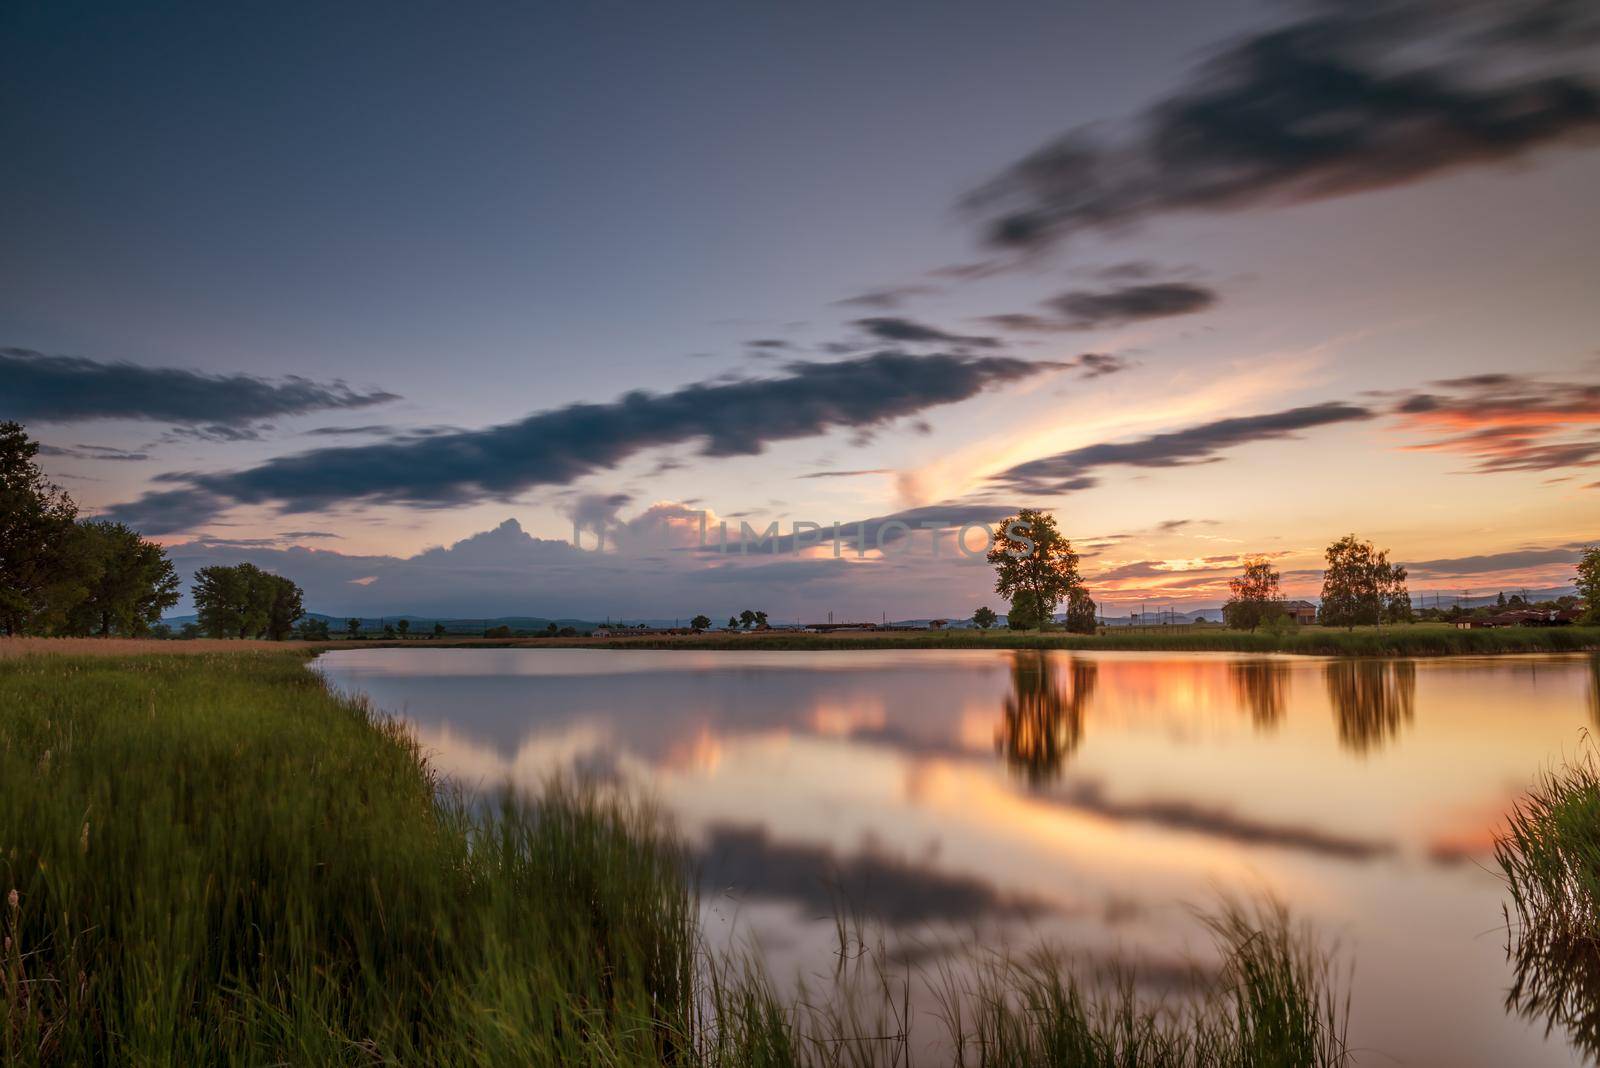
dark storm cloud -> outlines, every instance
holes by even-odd
[[[1055,297],[1048,303],[1066,316],[1073,329],[1088,329],[1190,314],[1205,310],[1216,303],[1217,295],[1213,290],[1189,283],[1164,282],[1132,285],[1101,291],[1071,291]]]
[[[1151,468],[1163,468],[1215,462],[1224,449],[1254,442],[1292,437],[1299,431],[1335,424],[1372,418],[1374,413],[1366,408],[1335,402],[1258,415],[1225,419],[1121,443],[1098,444],[1023,463],[994,476],[994,480],[1011,490],[1029,493],[1063,493],[1091,487],[1098,482],[1094,472],[1103,467],[1118,465]]]
[[[635,391],[609,404],[574,404],[489,428],[322,449],[272,459],[233,473],[169,475],[165,480],[183,485],[110,510],[115,517],[129,521],[136,516],[148,534],[187,529],[231,503],[273,504],[287,511],[307,511],[353,502],[441,506],[512,497],[536,485],[561,485],[617,464],[646,449],[702,439],[702,455],[720,457],[759,454],[769,443],[817,435],[839,428],[869,429],[935,406],[968,399],[991,387],[1024,379],[1058,365],[1000,357],[970,358],[947,354],[916,355],[884,352],[834,363],[793,362],[777,377],[694,384],[664,395]]]
[[[1051,907],[1036,900],[1002,893],[993,884],[973,876],[947,872],[892,855],[871,845],[852,855],[842,854],[827,846],[774,840],[765,829],[724,825],[711,826],[707,840],[694,858],[703,886],[714,892],[789,902],[811,915],[832,915],[842,909],[898,927],[939,922],[964,924],[988,917],[1028,918],[1048,913]]]
[[[900,286],[880,288],[866,291],[857,295],[833,302],[836,306],[869,308],[886,310],[896,308],[906,301],[919,296],[936,295],[943,291],[938,287],[924,284],[912,284]]]
[[[916,344],[941,344],[987,348],[999,348],[1004,343],[994,337],[957,335],[907,319],[898,317],[871,317],[855,320],[851,323],[879,341]]]
[[[1203,64],[1189,81],[1119,127],[1075,129],[1013,165],[965,202],[983,217],[990,243],[1023,252],[1043,249],[1087,232],[1113,230],[1171,212],[1240,210],[1269,204],[1311,201],[1406,184],[1456,168],[1513,161],[1543,147],[1580,142],[1600,131],[1600,98],[1586,51],[1595,41],[1595,5],[1552,0],[1447,3],[1442,0],[1395,0],[1372,4],[1334,3],[1302,5],[1300,18],[1234,42]]]
[[[360,408],[397,399],[397,395],[385,392],[357,392],[341,382],[321,383],[292,376],[277,382],[246,375],[215,375],[174,368],[150,368],[123,362],[104,363],[82,357],[52,356],[21,348],[0,348],[0,416],[50,423],[104,419],[158,420],[178,423],[238,426],[269,417],[293,415],[319,410]]]

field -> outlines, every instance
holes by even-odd
[[[1213,916],[1217,967],[1195,972],[1199,993],[1179,1004],[1155,1005],[1136,995],[1133,980],[1078,982],[1065,955],[991,959],[944,993],[953,1011],[919,1035],[898,1009],[909,976],[865,955],[801,1005],[779,1001],[760,961],[708,953],[678,840],[647,808],[579,786],[553,784],[541,798],[463,798],[435,778],[406,733],[359,703],[330,692],[297,651],[214,645],[196,656],[14,655],[0,662],[0,1041],[4,1064],[902,1065],[930,1037],[965,1064],[1317,1065],[1343,1063],[1343,1002],[1327,955],[1275,905],[1225,905]]]

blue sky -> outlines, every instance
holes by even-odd
[[[0,416],[20,418],[48,446],[47,465],[87,510],[135,519],[187,562],[249,552],[305,583],[310,606],[331,612],[444,608],[414,572],[425,549],[501,531],[429,566],[448,575],[475,551],[484,613],[668,615],[766,604],[776,615],[965,612],[987,595],[983,570],[918,549],[901,558],[708,573],[673,510],[767,522],[847,522],[920,508],[1052,507],[1084,549],[1102,601],[1212,602],[1243,552],[1274,553],[1289,583],[1310,589],[1321,547],[1352,528],[1416,565],[1413,589],[1553,583],[1595,528],[1600,329],[1593,15],[1562,2],[1395,5],[1090,4],[280,5],[240,12],[201,5],[20,4],[0,16],[0,132],[17,150],[0,173]],[[675,533],[551,568],[544,544],[570,539],[574,515]],[[1361,414],[1262,434],[1282,413],[1334,405]],[[1020,484],[1011,471],[1045,460],[1070,473],[1049,485]],[[1370,78],[1344,99],[1339,77]]]

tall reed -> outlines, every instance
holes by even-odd
[[[1076,979],[1069,959],[1040,954],[1016,963],[971,949],[935,976],[891,964],[883,950],[842,955],[840,970],[797,996],[782,996],[758,954],[708,951],[680,844],[657,813],[626,798],[558,782],[537,798],[465,798],[435,779],[408,733],[361,702],[331,693],[295,654],[241,652],[186,657],[98,658],[27,656],[0,662],[0,1049],[6,1065],[164,1064],[862,1066],[947,1062],[1000,1066],[1057,1064],[1324,1065],[1343,1061],[1342,1016],[1323,955],[1278,909],[1228,907],[1212,919],[1223,966],[1194,999],[1148,1002],[1131,985]],[[945,1011],[915,1020],[912,991],[929,982],[941,985]],[[841,925],[841,941],[863,946],[871,933]]]

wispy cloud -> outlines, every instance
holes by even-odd
[[[936,295],[942,292],[941,287],[925,284],[909,284],[905,285],[876,288],[833,302],[836,306],[865,308],[887,310],[897,308],[909,300],[921,296]]]
[[[178,486],[111,509],[109,513],[153,534],[188,529],[234,503],[273,505],[292,513],[348,503],[396,503],[435,507],[511,497],[537,485],[564,485],[651,448],[702,440],[704,456],[718,457],[759,454],[772,442],[808,437],[839,429],[868,430],[940,405],[966,400],[992,387],[1028,378],[1058,366],[1010,358],[884,352],[831,363],[793,362],[777,377],[697,383],[663,395],[635,391],[609,404],[575,404],[489,428],[323,449],[274,458],[252,468],[232,472],[167,476]]]
[[[1019,464],[992,477],[991,481],[1013,491],[1034,494],[1060,494],[1096,486],[1098,469],[1110,466],[1166,468],[1214,462],[1228,449],[1261,441],[1288,438],[1310,429],[1372,418],[1375,413],[1368,408],[1333,402],[1252,416],[1229,418],[1124,442],[1091,445]]]
[[[0,379],[6,386],[0,393],[0,417],[55,423],[107,419],[128,419],[172,422],[192,426],[241,428],[262,419],[332,409],[361,408],[398,399],[396,394],[380,391],[359,392],[339,381],[323,383],[292,376],[276,381],[245,375],[218,375],[174,368],[151,368],[124,362],[101,362],[81,357],[46,355],[28,349],[0,348]]]
[[[1460,453],[1473,459],[1478,472],[1545,471],[1600,464],[1600,442],[1593,429],[1600,426],[1600,385],[1548,380],[1518,374],[1486,374],[1434,382],[1428,390],[1405,395],[1394,405],[1403,427],[1436,436],[1410,449]]]
[[[134,462],[148,460],[148,454],[144,452],[130,451],[112,447],[79,444],[69,447],[40,444],[40,454],[47,457],[103,461]]]

